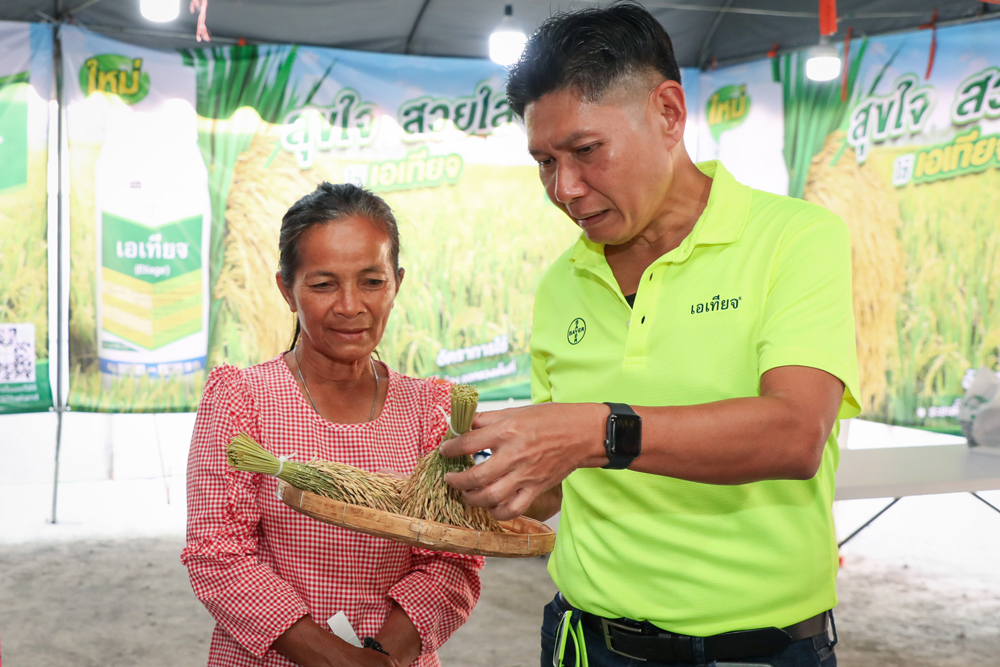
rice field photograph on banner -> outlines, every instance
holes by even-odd
[[[45,411],[53,405],[49,376],[48,225],[47,196],[48,143],[48,113],[52,74],[52,31],[46,26],[0,22],[0,40],[6,46],[0,54],[0,414]]]
[[[543,271],[579,234],[575,227],[547,202],[521,126],[515,123],[503,93],[503,70],[489,62],[464,59],[415,58],[295,46],[245,46],[154,52],[68,28],[64,50],[68,71],[81,73],[70,110],[72,262],[70,338],[71,406],[81,410],[150,411],[193,410],[208,369],[224,362],[247,367],[287,350],[295,323],[275,284],[281,219],[288,207],[323,181],[359,183],[387,199],[399,222],[406,277],[378,352],[390,366],[406,374],[476,385],[483,400],[529,398],[529,343],[534,289]],[[115,166],[143,164],[142,152],[164,144],[164,128],[172,128],[173,173],[185,174],[182,189],[154,186],[158,167],[149,165],[141,178]],[[144,220],[139,201],[171,201],[172,211]],[[162,267],[171,245],[173,273]],[[203,163],[194,165],[194,144]]]
[[[852,235],[853,293],[863,419],[956,434],[962,432],[957,418],[962,397],[980,367],[1000,372],[1000,263],[998,259],[1000,224],[994,212],[1000,202],[1000,106],[995,95],[1000,86],[1000,47],[994,25],[973,24],[938,29],[934,49],[929,31],[849,40],[836,47],[844,64],[840,78],[827,82],[811,81],[805,74],[808,52],[775,53],[772,57],[701,73],[697,106],[701,114],[697,148],[698,160],[721,159],[741,183],[817,203],[843,219]]]
[[[193,52],[188,58],[197,71],[203,146],[211,131],[214,173],[228,173],[223,222],[214,224],[222,247],[213,250],[213,318],[210,366],[225,361],[241,366],[272,357],[288,347],[294,322],[273,283],[281,218],[288,206],[322,181],[358,183],[383,196],[393,209],[401,228],[401,264],[408,272],[377,353],[396,370],[419,377],[438,376],[454,382],[477,384],[485,400],[529,397],[527,356],[534,288],[544,268],[576,235],[547,202],[526,149],[523,131],[506,115],[494,66],[480,62],[465,83],[472,96],[450,98],[431,87],[445,80],[439,71],[430,76],[400,57],[301,47],[266,54],[217,51],[201,61]],[[246,105],[231,111],[212,101],[213,90],[226,91],[232,85],[215,78],[221,72],[233,77],[233,69],[215,65],[221,57],[223,63],[243,58],[249,71],[263,73],[273,58],[275,73]],[[360,87],[363,72],[387,57],[414,68],[412,79],[427,78],[426,95],[407,101],[387,83],[383,88]],[[424,121],[418,108],[429,100],[454,115]],[[471,105],[463,112],[479,125],[465,130],[455,125],[454,106]],[[223,194],[213,183],[214,211],[221,211]],[[229,140],[244,142],[239,148],[226,149]],[[282,100],[283,109],[268,105],[267,100]]]
[[[955,434],[961,433],[957,418],[962,397],[980,366],[1000,372],[1000,221],[995,214],[1000,201],[1000,152],[996,152],[1000,126],[1000,108],[985,92],[999,84],[1000,46],[993,25],[978,24],[939,29],[935,50],[928,31],[851,42],[846,85],[825,87],[803,80],[801,57],[786,56],[781,73],[785,94],[785,147],[792,183],[802,183],[788,193],[821,204],[843,218],[852,232],[854,295],[863,418]]]

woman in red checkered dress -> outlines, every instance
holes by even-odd
[[[187,545],[182,554],[194,591],[217,622],[208,658],[210,667],[263,666],[439,666],[436,651],[467,619],[479,596],[482,559],[427,551],[323,524],[295,512],[276,499],[276,478],[231,470],[226,464],[225,447],[234,435],[244,431],[277,456],[333,460],[371,471],[390,469],[409,475],[421,455],[439,443],[447,425],[441,411],[450,409],[448,386],[402,376],[371,357],[381,337],[404,273],[398,266],[399,234],[391,210],[380,198],[355,186],[323,184],[290,208],[282,221],[277,285],[298,321],[291,350],[270,361],[242,370],[225,364],[211,372],[198,412],[189,460]],[[387,653],[353,646],[326,629],[328,619],[343,611],[359,637],[373,636]]]

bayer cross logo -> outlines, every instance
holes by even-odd
[[[571,345],[575,345],[582,341],[586,333],[586,322],[581,318],[575,318],[570,324],[567,333],[567,340]]]

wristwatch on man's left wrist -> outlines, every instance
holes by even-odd
[[[625,404],[605,402],[611,409],[606,424],[605,452],[610,462],[602,468],[609,469],[625,469],[641,454],[641,419],[630,406]]]

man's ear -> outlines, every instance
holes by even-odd
[[[666,138],[674,145],[682,141],[687,119],[687,106],[685,93],[680,83],[672,80],[664,80],[655,87],[649,97],[654,112],[660,120],[660,126]]]
[[[284,299],[293,313],[297,312],[297,306],[291,292],[284,284],[280,272],[276,272],[275,277],[277,286]]]

